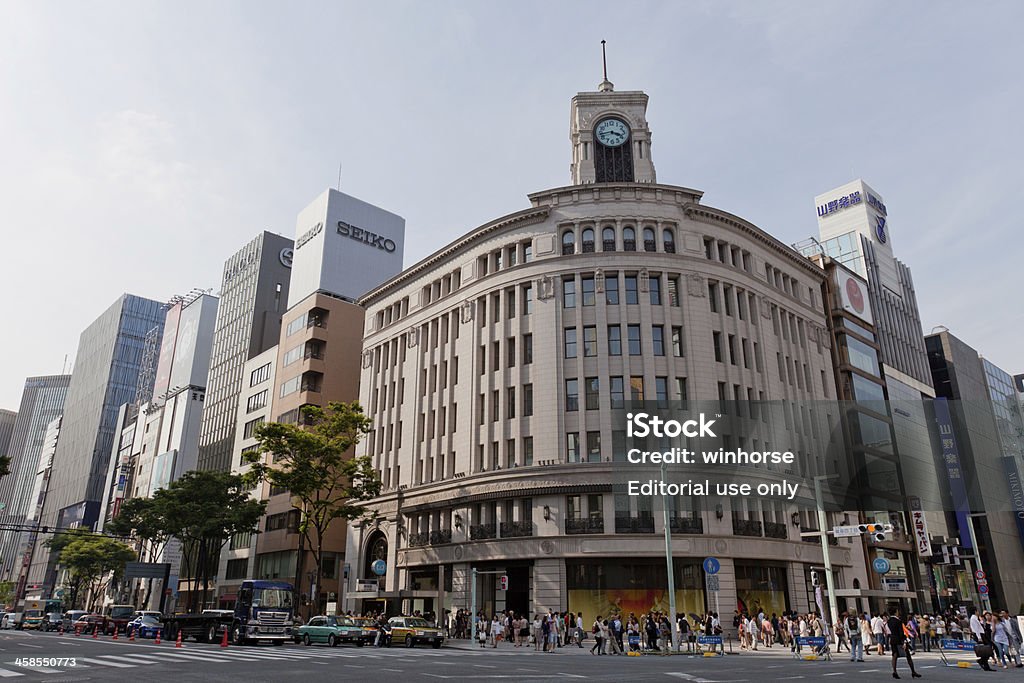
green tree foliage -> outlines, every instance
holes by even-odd
[[[138,540],[138,560],[145,562],[156,562],[170,538],[169,528],[173,525],[167,516],[174,513],[161,503],[161,499],[149,498],[132,498],[124,501],[116,517],[104,527],[109,533],[126,537],[133,536]],[[153,579],[148,579],[142,604],[148,604],[153,590]]]
[[[380,478],[368,457],[353,457],[351,450],[373,426],[358,403],[331,402],[326,410],[317,406],[306,406],[302,408],[305,425],[267,423],[256,426],[255,434],[259,441],[259,450],[245,456],[251,467],[245,475],[247,485],[254,486],[263,481],[290,492],[292,506],[300,515],[299,530],[311,552],[316,566],[316,586],[320,586],[324,569],[324,538],[332,523],[340,519],[351,521],[366,517],[368,512],[363,503],[379,495],[381,488]],[[272,463],[266,463],[260,453],[273,453]]]
[[[109,580],[116,580],[123,574],[125,563],[135,559],[135,551],[127,544],[104,535],[87,532],[79,532],[70,534],[59,534],[50,541],[51,550],[56,547],[60,554],[60,563],[67,572],[66,587],[69,593],[68,600],[73,607],[79,605],[84,597],[83,592],[88,589],[89,609],[93,609],[97,600],[102,595]]]
[[[8,581],[0,582],[0,606],[4,606],[5,608],[13,608],[14,594],[15,587],[13,582]]]
[[[4,455],[0,457],[0,479],[9,474],[10,474],[10,456]]]

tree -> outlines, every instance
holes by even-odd
[[[4,606],[5,608],[13,607],[14,593],[14,583],[9,581],[0,582],[0,606]]]
[[[252,466],[245,476],[247,484],[253,486],[264,481],[290,492],[292,508],[299,512],[299,530],[311,551],[316,567],[316,580],[309,593],[315,605],[314,589],[322,583],[324,554],[324,539],[331,524],[340,519],[351,521],[367,516],[367,509],[362,503],[380,495],[381,481],[369,457],[353,457],[350,451],[373,426],[358,403],[330,402],[327,411],[317,406],[303,406],[302,411],[305,425],[266,423],[256,426],[255,434],[259,442],[259,450],[246,455],[246,460]],[[260,453],[273,453],[273,462],[269,464],[262,459]],[[297,583],[302,581],[297,570]]]
[[[0,479],[10,474],[10,456],[4,455],[0,457]]]
[[[90,532],[79,532],[70,534],[58,534],[49,543],[52,551],[55,547],[60,555],[60,561],[67,573],[66,583],[69,593],[68,602],[73,606],[79,605],[83,589],[89,588],[89,607],[92,608],[98,596],[102,594],[110,580],[119,578],[123,574],[125,563],[135,559],[135,551],[125,543],[103,535]]]
[[[169,528],[173,525],[167,516],[170,512],[154,498],[132,498],[124,501],[117,514],[106,526],[106,530],[110,533],[127,537],[133,536],[139,541],[138,560],[145,562],[156,562],[170,538]],[[143,604],[148,606],[153,588],[153,578],[147,580],[147,586]]]
[[[174,537],[181,541],[183,558],[182,574],[194,579],[201,587],[200,606],[205,603],[208,583],[215,571],[223,545],[234,534],[255,531],[259,521],[265,510],[266,502],[252,499],[240,475],[217,471],[190,471],[164,488],[157,490],[152,497],[152,502],[129,511],[137,515],[133,521],[124,523],[133,527],[136,535],[143,534],[151,539]],[[193,612],[197,593],[193,589],[188,595],[187,610]]]

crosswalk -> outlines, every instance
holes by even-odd
[[[117,654],[93,654],[57,660],[60,665],[48,666],[32,666],[32,662],[0,661],[0,679],[20,677],[30,674],[66,674],[89,668],[123,669],[174,664],[229,664],[233,662],[287,662],[339,660],[351,660],[354,669],[358,660],[367,660],[368,665],[377,666],[384,660],[408,662],[423,658],[450,657],[448,653],[430,650],[382,650],[373,648],[279,647],[233,647],[221,649],[196,646],[181,648],[169,644],[161,647],[142,645],[123,646]]]

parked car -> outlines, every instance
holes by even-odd
[[[309,622],[298,628],[294,637],[295,642],[301,642],[307,646],[314,642],[323,642],[332,647],[340,643],[353,643],[360,647],[364,646],[368,638],[374,637],[368,632],[364,632],[363,628],[352,619],[345,616],[330,616],[313,616]]]
[[[404,645],[408,647],[413,647],[419,643],[430,643],[435,650],[442,646],[444,637],[442,630],[431,625],[424,618],[414,617],[393,617],[387,622],[390,629],[390,645]]]
[[[91,635],[96,629],[99,634],[112,634],[114,625],[113,622],[103,615],[88,613],[75,621],[74,628],[81,626],[82,633],[87,633]]]
[[[64,630],[66,631],[70,631],[74,629],[74,625],[77,620],[83,616],[84,616],[90,613],[84,610],[70,610],[65,612],[63,616]]]
[[[155,638],[158,632],[163,631],[163,624],[160,618],[151,614],[148,614],[137,617],[128,624],[128,632],[134,631],[136,637],[144,639]]]
[[[0,619],[0,629],[14,629],[16,625],[16,614],[13,612],[5,612]]]
[[[45,615],[44,618],[39,627],[40,630],[45,632],[52,631],[59,631],[63,623],[63,615],[57,612],[52,612]]]
[[[158,620],[162,618],[162,613],[158,611],[148,610],[136,610],[131,616],[131,620],[134,620],[140,617],[145,616],[151,616],[157,618]]]

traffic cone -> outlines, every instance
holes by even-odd
[[[77,637],[81,635],[81,632],[82,628],[80,624],[75,624],[74,631],[75,629],[75,636]]]
[[[228,631],[225,629],[223,633],[222,641],[221,642],[220,647],[225,648],[229,647],[228,646]]]
[[[112,641],[113,640],[115,641],[119,639],[118,636],[118,629],[115,625]]]
[[[62,636],[64,633],[63,621],[59,624],[58,634]]]
[[[128,634],[128,639],[130,642],[134,642],[135,638],[135,629],[129,629]]]
[[[96,625],[95,627],[94,625],[94,630],[92,638],[94,639],[98,639],[98,625]]]
[[[178,648],[182,648],[182,633],[179,629],[177,636],[175,647]]]
[[[156,632],[155,644],[157,645],[161,644],[161,629],[157,629]]]

